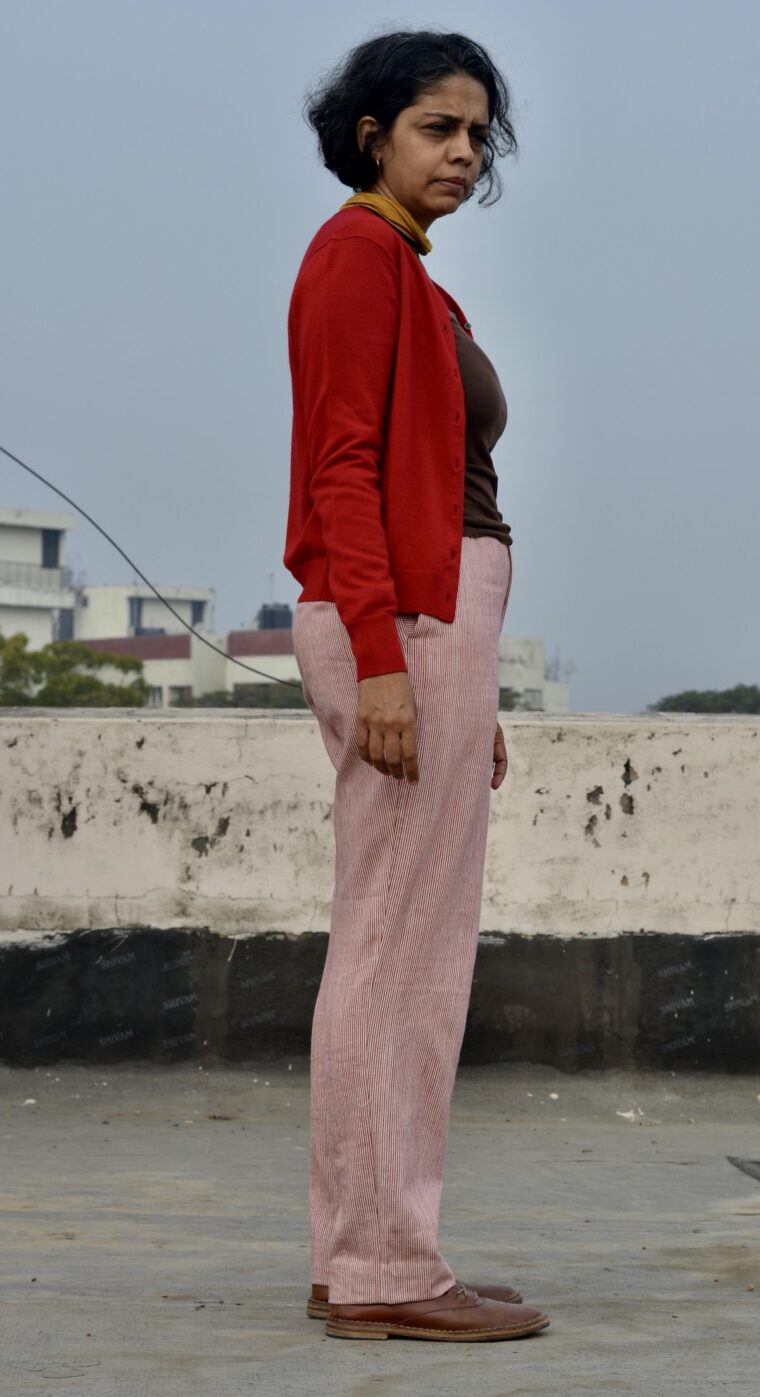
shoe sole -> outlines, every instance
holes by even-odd
[[[327,1319],[329,1316],[329,1302],[310,1298],[307,1302],[307,1316],[317,1319]],[[514,1297],[510,1297],[508,1303],[513,1304],[523,1303],[522,1296],[519,1292],[516,1292]]]
[[[356,1321],[327,1318],[325,1325],[325,1333],[333,1337],[364,1339],[387,1339],[391,1337],[418,1337],[440,1341],[467,1342],[517,1338],[545,1329],[551,1323],[548,1316],[541,1314],[534,1320],[515,1326],[502,1326],[449,1331],[382,1321]]]

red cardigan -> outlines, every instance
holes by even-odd
[[[458,587],[464,504],[465,405],[449,306],[470,334],[462,308],[428,275],[418,253],[390,223],[366,207],[356,206],[333,214],[319,229],[307,248],[293,287],[288,316],[288,340],[293,402],[290,487],[284,565],[303,586],[297,601],[333,600],[350,637],[358,679],[408,668],[394,619],[399,612],[424,612],[449,623],[454,619]]]

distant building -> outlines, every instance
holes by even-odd
[[[86,640],[114,636],[149,636],[187,633],[182,625],[183,621],[202,632],[210,631],[215,589],[193,589],[174,586],[157,587],[178,614],[174,615],[156,596],[150,587],[143,583],[132,585],[115,584],[78,587],[74,631],[77,639]]]
[[[565,714],[569,712],[569,687],[567,683],[547,678],[544,642],[539,638],[501,636],[499,654],[500,687],[508,687],[518,693],[517,711],[536,711],[548,713]]]
[[[65,535],[75,522],[71,514],[27,509],[1,508],[0,513],[0,633],[7,637],[22,631],[28,638],[28,650],[36,650],[56,639],[72,638],[74,631],[75,596],[71,571],[65,562]]]
[[[264,603],[256,614],[257,629],[269,630],[274,629],[290,629],[292,622],[292,609],[288,603]]]
[[[223,688],[225,659],[182,625],[183,621],[208,639],[212,644],[224,649],[224,637],[216,637],[210,628],[215,590],[169,586],[156,587],[173,607],[170,611],[146,584],[128,586],[119,584],[81,587],[78,594],[75,627],[76,638],[96,650],[132,655],[143,660],[143,676],[149,687],[149,707],[168,707]],[[124,682],[119,670],[106,668],[99,672],[104,682]]]

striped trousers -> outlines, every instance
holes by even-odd
[[[297,602],[293,624],[294,651],[306,698],[336,772],[333,812],[335,869],[328,950],[314,1012],[311,1039],[309,1205],[312,1283],[328,1286],[331,1303],[398,1303],[437,1296],[453,1284],[456,1276],[436,1246],[449,1122],[449,1109],[470,998],[479,930],[499,690],[498,645],[511,585],[511,551],[499,538],[463,536],[455,619],[449,624],[425,613],[401,614],[395,618],[417,707],[418,784],[381,773],[360,757],[355,738],[357,683],[349,636],[332,601]]]

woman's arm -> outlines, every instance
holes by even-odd
[[[384,424],[394,368],[399,319],[398,268],[391,254],[373,239],[353,235],[332,239],[312,254],[299,273],[289,312],[289,344],[294,390],[300,397],[308,437],[311,499],[319,516],[328,559],[330,587],[357,661],[357,678],[407,670],[396,627],[397,597],[391,574],[381,506],[381,471],[384,446]]]

